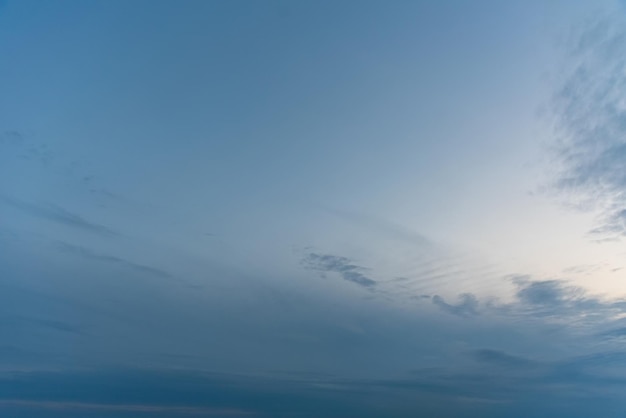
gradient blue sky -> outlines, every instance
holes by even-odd
[[[543,1],[316,1],[0,0],[0,416],[33,418],[88,417],[417,417],[463,418],[624,417],[626,380],[626,246],[626,9],[617,1],[565,0]]]

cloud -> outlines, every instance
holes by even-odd
[[[17,131],[6,131],[0,134],[0,143],[1,157],[16,159],[21,162],[28,161],[35,162],[44,167],[49,167],[54,158],[47,144],[34,142],[28,139]]]
[[[8,376],[0,373],[0,397],[9,403],[0,406],[0,415],[40,417],[26,412],[30,408],[26,403],[10,405],[12,401],[33,402],[33,409],[45,409],[41,402],[54,402],[53,408],[69,406],[67,410],[47,409],[56,413],[65,412],[122,416],[185,416],[185,410],[174,408],[253,411],[259,416],[276,418],[297,416],[311,418],[319,416],[338,418],[386,416],[392,418],[413,417],[417,415],[465,418],[511,416],[516,418],[553,416],[543,409],[558,402],[578,402],[578,394],[615,399],[612,391],[623,391],[626,385],[623,378],[616,377],[615,367],[625,363],[618,350],[599,352],[591,334],[583,335],[578,342],[588,352],[581,355],[559,353],[557,358],[511,354],[526,352],[514,339],[507,341],[534,311],[520,317],[502,313],[499,319],[509,331],[499,331],[490,326],[490,315],[500,314],[484,303],[480,303],[480,321],[463,321],[464,332],[452,330],[454,336],[464,343],[462,355],[457,351],[450,356],[446,329],[434,323],[421,325],[413,319],[396,327],[388,316],[379,323],[369,323],[377,342],[360,338],[350,342],[347,352],[340,349],[346,342],[336,335],[329,338],[328,345],[314,344],[314,351],[329,349],[333,360],[363,368],[363,375],[371,377],[348,378],[340,371],[334,375],[321,373],[286,374],[270,373],[254,376],[233,375],[184,370],[94,370],[21,373]],[[433,362],[437,367],[426,368],[394,378],[377,378],[376,363],[383,359],[387,371],[392,363],[408,368],[422,356],[420,352],[432,334],[438,342]],[[518,298],[512,303],[519,312],[550,300],[557,300],[567,308],[561,314],[572,314],[565,302],[569,299],[568,283],[555,281],[551,286],[552,299],[529,297]],[[532,324],[538,335],[525,335],[525,344],[542,348],[550,339],[569,346],[552,328],[550,335],[543,335],[546,330],[542,322]],[[538,404],[534,413],[514,415],[527,398]],[[258,356],[267,355],[252,346],[241,345],[242,351]],[[309,354],[305,366],[322,364],[318,356]],[[309,328],[300,316],[289,314],[299,328]],[[533,288],[533,280],[520,281],[519,290]],[[368,358],[362,354],[375,343],[376,356]],[[274,352],[286,344],[293,353],[293,345],[278,341],[271,347]],[[409,357],[395,356],[404,345],[410,352]],[[467,408],[471,404],[487,408],[484,414]],[[584,418],[583,412],[575,411],[569,417]],[[128,406],[152,408],[144,410],[128,410]],[[2,413],[11,408],[20,409],[20,413]],[[583,293],[578,299],[596,299]],[[596,300],[608,306],[616,302]],[[321,327],[327,331],[330,325],[323,323]],[[184,322],[185,326],[194,331],[191,324]],[[569,329],[569,322],[561,329]]]
[[[606,401],[622,401],[621,393],[626,387],[626,377],[615,373],[616,367],[623,369],[626,354],[622,352],[598,352],[587,355],[549,361],[537,361],[494,349],[478,349],[470,352],[472,358],[478,362],[478,366],[449,366],[422,369],[413,371],[411,377],[391,379],[344,381],[345,387],[360,388],[382,388],[418,394],[430,394],[442,397],[441,401],[454,402],[460,399],[476,399],[494,403],[508,404],[510,408],[495,416],[518,416],[513,414],[523,401],[534,400],[534,414],[521,416],[552,416],[544,411],[545,405],[541,405],[540,399],[557,405],[562,401],[569,403],[575,403],[579,401],[590,402],[602,399]],[[575,416],[587,416],[583,413]]]
[[[476,411],[466,409],[468,402],[479,402],[489,405],[512,401],[527,391],[538,392],[547,388],[542,383],[543,376],[533,380],[526,376],[512,379],[508,376],[485,373],[484,369],[477,368],[463,372],[454,372],[444,368],[435,370],[424,370],[404,378],[386,379],[349,379],[324,376],[290,377],[271,375],[250,376],[213,373],[184,370],[133,369],[41,372],[36,371],[0,375],[0,412],[16,409],[21,412],[38,410],[95,414],[99,412],[111,414],[136,414],[174,417],[192,415],[221,416],[254,415],[262,417],[283,418],[293,417],[372,418],[382,416],[401,418],[419,415],[468,418],[476,416]]]
[[[510,312],[516,312],[535,317],[568,319],[574,321],[585,323],[600,323],[611,320],[617,314],[626,311],[626,300],[620,299],[605,299],[591,294],[582,288],[570,284],[563,280],[533,280],[528,276],[517,276],[513,278],[513,282],[516,287],[516,301],[506,306]]]
[[[68,152],[57,152],[47,143],[39,141],[17,131],[6,131],[0,134],[0,161],[4,160],[10,171],[20,170],[23,176],[35,175],[56,180],[54,187],[58,187],[59,181],[67,187],[101,207],[106,207],[111,203],[128,203],[128,200],[117,194],[112,192],[99,181],[97,177],[89,169],[90,165],[88,161],[81,162],[64,158]],[[34,192],[39,194],[40,190]],[[23,183],[20,189],[24,188]],[[8,185],[4,187],[12,187]]]
[[[305,266],[311,269],[323,272],[336,273],[343,279],[361,286],[370,288],[374,286],[378,283],[362,273],[368,269],[352,263],[350,259],[343,257],[325,254],[309,253],[302,261]]]
[[[500,367],[515,368],[528,367],[534,365],[534,362],[526,358],[512,355],[500,350],[490,349],[480,349],[472,352],[473,359],[485,364],[494,365]]]
[[[619,338],[626,337],[626,327],[619,327],[621,328],[616,328],[605,331],[598,333],[598,336],[602,337],[611,338]]]
[[[24,138],[23,137],[19,132],[15,131],[5,131],[4,133],[0,134],[0,144],[10,146],[15,146],[23,143],[24,142]]]
[[[207,416],[254,416],[278,418],[302,417],[309,418],[324,416],[337,418],[368,417],[378,416],[368,411],[368,407],[360,404],[370,402],[361,396],[357,399],[336,397],[334,392],[311,386],[313,382],[327,383],[321,379],[282,378],[274,376],[250,376],[185,370],[138,369],[72,371],[62,370],[53,372],[39,371],[6,374],[0,373],[0,413],[17,408],[21,412],[42,409],[67,413],[75,411],[85,414],[106,413],[117,416],[155,416],[182,417],[190,415]]]
[[[448,304],[441,296],[437,295],[432,297],[432,302],[446,312],[459,316],[468,316],[477,315],[479,303],[476,297],[472,294],[468,293],[464,293],[459,296],[460,301],[456,304]]]
[[[63,251],[90,260],[101,262],[116,264],[140,273],[149,275],[165,279],[173,279],[174,277],[169,273],[161,269],[140,264],[115,256],[99,254],[85,247],[75,245],[62,242],[57,244],[57,247]]]
[[[67,226],[73,228],[108,237],[120,235],[118,233],[104,226],[90,222],[78,215],[70,212],[60,207],[50,204],[39,205],[18,200],[0,195],[0,202],[29,215]]]
[[[39,409],[65,411],[80,411],[87,412],[91,411],[112,412],[151,413],[213,417],[247,416],[254,415],[254,413],[238,409],[216,408],[185,406],[172,406],[152,405],[130,404],[104,404],[80,402],[63,402],[53,401],[31,400],[7,399],[9,400],[0,400],[0,407],[17,407],[31,409]]]
[[[546,281],[520,282],[516,296],[523,302],[533,305],[543,305],[554,306],[560,304],[567,295],[568,293],[562,282],[555,280],[550,280]]]
[[[603,351],[601,352],[596,352],[591,354],[572,358],[558,364],[562,366],[572,367],[580,369],[597,368],[595,367],[602,366],[625,365],[626,357],[626,353],[622,351]],[[622,379],[626,385],[626,376]]]
[[[423,235],[401,225],[396,224],[383,218],[362,213],[335,209],[323,208],[328,212],[348,222],[353,223],[381,234],[422,248],[430,248],[436,246],[431,240]]]
[[[552,104],[559,140],[554,147],[558,172],[554,185],[556,190],[570,203],[580,208],[597,210],[599,214],[597,226],[591,231],[592,235],[607,239],[626,236],[626,103],[624,96],[626,89],[626,23],[623,18],[614,17],[600,20],[582,30],[570,45],[564,81],[556,90]]]

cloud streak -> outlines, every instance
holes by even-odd
[[[491,349],[478,349],[471,352],[473,358],[481,364],[498,367],[513,368],[515,369],[532,367],[537,364],[533,361],[523,357],[510,354],[501,350]]]
[[[136,263],[120,257],[109,255],[99,254],[85,247],[75,245],[66,243],[58,243],[57,247],[63,251],[83,258],[89,260],[114,264],[116,264],[134,271],[145,274],[164,279],[173,279],[174,277],[168,272],[161,269]]]
[[[30,409],[34,408],[39,409],[66,411],[81,411],[120,412],[151,413],[184,415],[220,417],[231,416],[247,416],[254,415],[254,413],[238,409],[214,408],[186,406],[139,405],[135,404],[106,404],[79,402],[41,401],[11,399],[6,400],[0,400],[0,407],[5,406],[26,408]]]
[[[18,210],[26,214],[42,219],[72,228],[107,237],[119,236],[118,233],[107,227],[89,221],[80,216],[55,205],[49,204],[36,204],[30,203],[0,195],[0,201],[6,205]]]

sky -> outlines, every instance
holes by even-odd
[[[282,1],[150,0],[0,0],[0,393],[0,415],[19,418],[356,417],[518,418],[624,416],[626,377],[626,4],[615,0],[439,1],[403,0]]]

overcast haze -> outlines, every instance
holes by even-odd
[[[626,8],[616,0],[494,1],[318,1],[0,0],[0,416],[46,418],[195,417],[417,417],[464,418],[623,417],[626,412],[626,120]]]

